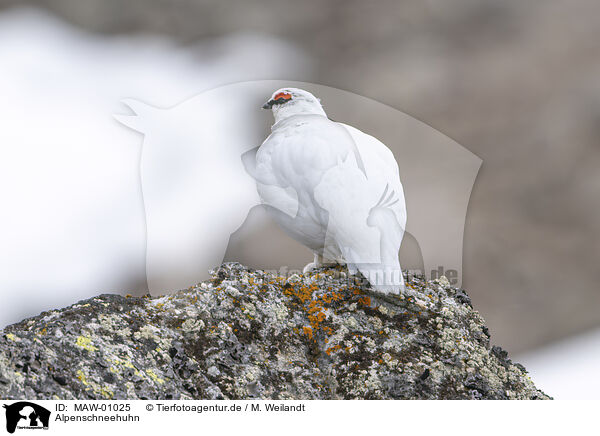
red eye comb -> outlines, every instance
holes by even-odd
[[[284,92],[280,92],[273,97],[273,100],[283,99],[285,100],[289,100],[292,98],[291,94]]]

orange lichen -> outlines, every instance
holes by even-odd
[[[305,304],[308,301],[312,299],[312,290],[305,286],[299,286],[297,287],[288,283],[288,284],[284,286],[284,295],[292,297],[300,301],[301,304]]]
[[[327,354],[327,355],[331,355],[333,352],[338,350],[342,348],[341,344],[337,344],[337,345],[330,347],[325,350]]]
[[[367,296],[366,296],[358,299],[358,302],[366,306],[370,306],[371,304],[371,298]]]
[[[284,295],[291,298],[291,304],[297,309],[304,311],[308,319],[309,326],[297,328],[296,333],[304,336],[313,341],[317,342],[318,332],[322,332],[326,336],[321,338],[327,343],[327,336],[333,335],[334,331],[332,327],[323,324],[327,322],[328,315],[328,311],[335,310],[337,305],[333,306],[331,305],[341,301],[356,301],[362,305],[371,307],[371,298],[364,295],[360,287],[354,286],[347,287],[345,292],[334,291],[331,286],[327,287],[327,291],[320,289],[318,285],[313,283],[308,285],[301,282],[293,282],[285,281],[282,287]],[[342,347],[335,348],[329,347],[329,353]],[[353,295],[361,296],[357,300],[354,300]],[[314,295],[319,291],[319,295]]]
[[[316,315],[309,315],[308,318],[311,324],[314,328],[318,328],[320,323],[324,320],[325,320],[326,316],[324,313],[319,311]]]

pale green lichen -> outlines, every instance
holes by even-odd
[[[202,320],[194,319],[188,319],[181,325],[181,329],[186,332],[196,332],[200,331],[205,328],[205,324]]]
[[[84,386],[86,390],[90,390],[94,393],[105,399],[112,399],[114,396],[114,392],[105,386],[90,380],[83,371],[84,370],[79,369],[76,373],[76,377]]]
[[[146,372],[150,377],[153,381],[158,383],[163,384],[165,383],[165,380],[159,377],[158,376],[152,369],[147,369]]]
[[[95,352],[98,348],[92,344],[92,339],[88,336],[87,336],[79,335],[76,340],[76,344],[77,346],[90,352]]]

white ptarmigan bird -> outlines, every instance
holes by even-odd
[[[398,255],[406,223],[406,208],[398,166],[391,151],[377,139],[353,127],[328,119],[319,100],[309,92],[295,88],[283,88],[274,92],[263,108],[272,110],[275,120],[271,133],[258,149],[253,173],[261,199],[275,219],[289,235],[312,250],[314,254],[314,261],[305,267],[305,271],[331,263],[346,263],[351,274],[360,271],[376,290],[386,293],[399,293],[405,290]]]

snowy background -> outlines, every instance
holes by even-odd
[[[0,217],[0,286],[4,301],[0,308],[0,321],[2,325],[103,292],[142,293],[146,291],[145,255],[146,231],[139,170],[142,136],[117,122],[112,114],[128,113],[121,100],[130,97],[143,97],[144,101],[159,107],[170,107],[209,88],[238,80],[258,78],[276,73],[286,77],[308,71],[310,65],[299,51],[280,41],[255,35],[236,35],[181,49],[164,37],[99,37],[77,29],[41,11],[19,9],[0,14],[0,120],[0,179],[2,206]],[[283,61],[275,68],[269,65],[271,55]],[[231,129],[224,120],[213,129]],[[245,118],[242,122],[258,125],[259,119]],[[261,115],[258,100],[256,113]]]
[[[600,151],[598,147],[600,132],[600,4],[593,1],[498,2],[469,0],[402,2],[339,2],[199,1],[181,2],[90,0],[0,0],[0,284],[3,299],[0,311],[1,325],[102,292],[141,293],[147,291],[144,258],[146,229],[139,177],[142,136],[121,126],[111,115],[127,112],[120,99],[134,97],[158,107],[170,107],[215,86],[253,79],[288,79],[322,83],[381,101],[420,119],[481,157],[484,163],[472,193],[465,235],[464,286],[491,328],[493,342],[504,347],[530,370],[533,380],[558,399],[598,397],[600,357],[600,291],[596,281],[600,251]],[[269,128],[264,113],[244,122]]]

